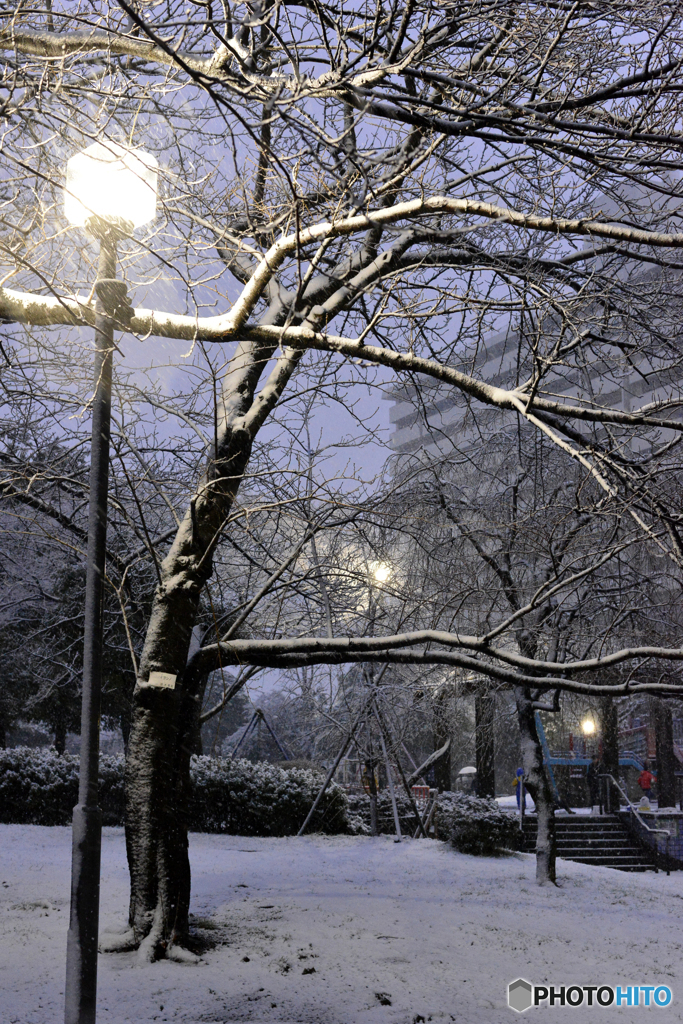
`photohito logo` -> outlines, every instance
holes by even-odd
[[[557,986],[536,986],[524,979],[520,978],[508,984],[508,1006],[519,1013],[540,1005],[569,1007],[590,1006],[605,1007],[615,1005],[619,1007],[667,1007],[672,1001],[672,992],[668,986],[660,985],[596,986],[561,985]]]

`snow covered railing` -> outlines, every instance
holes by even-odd
[[[660,851],[656,838],[651,842],[648,841],[648,834],[654,835],[661,834],[665,836],[666,874],[670,875],[670,846],[671,834],[668,829],[652,828],[646,823],[618,781],[609,773],[602,773],[601,778],[609,779],[623,797],[626,803],[626,807],[631,816],[629,824],[630,831],[639,839],[644,839],[648,847],[653,850],[655,859],[655,871],[658,872],[659,868],[658,860]],[[640,836],[638,830],[633,823],[636,819],[642,831]]]

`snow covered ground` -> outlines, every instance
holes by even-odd
[[[192,835],[191,842],[194,888],[193,914],[213,925],[202,934],[218,942],[196,967],[165,962],[139,968],[132,953],[100,956],[100,1024],[148,1024],[152,1021],[335,1024],[419,1024],[423,1021],[487,1024],[523,1020],[543,1022],[556,1019],[554,1009],[532,1009],[521,1018],[506,1006],[507,983],[521,976],[536,984],[669,984],[674,1002],[664,1009],[557,1009],[558,1019],[609,1022],[655,1018],[663,1024],[683,1021],[683,873],[633,875],[560,861],[561,887],[538,888],[534,882],[534,857],[520,854],[490,860],[463,856],[438,841],[332,837],[269,839]],[[0,1021],[4,1024],[51,1024],[62,1021],[64,957],[68,910],[70,838],[69,829],[2,825],[0,829]],[[124,925],[127,894],[127,877],[122,829],[104,829],[102,925],[113,929]]]

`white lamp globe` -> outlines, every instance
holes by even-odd
[[[124,221],[136,228],[152,220],[156,212],[158,162],[152,155],[140,150],[128,150],[113,141],[95,143],[73,157],[67,163],[64,202],[65,215],[73,226],[85,226],[89,219],[95,217],[113,223]]]

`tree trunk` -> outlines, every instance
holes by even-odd
[[[66,718],[59,718],[55,724],[54,747],[59,756],[63,756],[65,752],[67,728],[66,727]]]
[[[659,807],[675,807],[676,797],[676,780],[675,776],[676,760],[674,749],[672,713],[670,703],[660,698],[651,698],[651,709],[653,714],[655,729],[657,768],[657,791]]]
[[[201,593],[212,572],[212,555],[227,520],[250,457],[253,437],[282,391],[301,355],[281,356],[270,376],[267,396],[254,402],[255,388],[274,350],[272,345],[241,342],[224,383],[218,443],[205,475],[192,499],[170,549],[160,566],[160,582],[155,594],[132,701],[131,729],[126,760],[126,844],[131,883],[129,919],[133,944],[139,944],[141,957],[151,960],[175,950],[174,957],[183,957],[179,949],[187,940],[191,880],[187,831],[191,760],[199,688],[205,667],[188,668]],[[173,687],[160,688],[159,672],[175,681]]]
[[[366,773],[368,778],[368,782],[370,805],[370,827],[372,836],[379,836],[378,810],[377,805],[377,795],[378,793],[375,778],[375,774],[377,766],[377,761],[373,759],[369,759],[366,763]]]
[[[166,952],[173,943],[184,944],[187,937],[190,894],[190,875],[187,832],[187,816],[190,754],[182,749],[177,711],[182,698],[178,691],[143,689],[137,699],[126,764],[126,843],[131,882],[129,921],[136,942],[147,959],[154,959]]]
[[[530,688],[515,686],[514,689],[520,732],[525,785],[535,802],[537,817],[536,867],[536,880],[541,885],[549,882],[556,883],[556,849],[554,807],[554,801],[549,780],[543,765],[543,754],[535,723],[533,703]]]
[[[131,726],[130,712],[126,712],[122,711],[119,717],[119,722],[123,739],[124,751],[124,755],[127,754],[128,749]]]
[[[491,798],[495,798],[494,737],[494,722],[495,700],[493,694],[483,694],[475,696],[475,739],[477,796]]]
[[[600,706],[600,712],[603,743],[603,754],[602,758],[605,770],[618,779],[619,769],[618,715],[614,700],[611,696],[601,697]]]
[[[131,882],[129,922],[143,958],[154,959],[165,954],[174,946],[186,945],[191,883],[187,829],[190,788],[190,758],[195,751],[197,722],[197,696],[205,673],[186,666],[201,591],[200,575],[185,580],[185,587],[164,588],[166,577],[174,572],[182,558],[174,546],[162,565],[162,587],[158,589],[150,621],[133,699],[133,714],[126,761],[126,843]],[[162,672],[177,676],[174,689],[147,685],[151,672]],[[181,551],[188,524],[184,522],[179,533]]]
[[[449,714],[448,703],[450,695],[450,687],[444,687],[433,700],[434,723],[433,727],[434,743],[434,751],[439,750],[451,736],[451,724],[449,720]],[[447,753],[434,764],[434,780],[438,792],[450,791],[452,766],[451,747],[449,746]]]
[[[603,769],[605,773],[612,775],[615,779],[619,779],[619,753],[618,730],[618,717],[615,703],[613,697],[605,696],[600,699],[600,713],[602,737],[602,753]],[[606,800],[605,813],[611,813],[613,806],[619,807],[619,793],[609,780],[604,780],[606,784],[602,790]]]
[[[200,672],[187,667],[201,593],[212,572],[212,555],[223,532],[249,460],[254,437],[277,403],[305,351],[281,350],[258,396],[255,391],[276,350],[276,343],[244,340],[238,343],[222,385],[214,451],[169,551],[160,566],[160,581],[154,598],[132,702],[131,730],[126,761],[126,844],[131,881],[130,922],[132,941],[139,943],[142,956],[153,960],[187,938],[191,878],[188,852],[187,815],[192,737],[188,732],[195,721]],[[281,299],[279,289],[270,289],[271,308],[260,320],[263,325],[282,324],[291,310]],[[323,278],[309,298],[321,301],[338,289],[337,277]],[[150,673],[162,673],[175,679],[175,688],[161,689],[150,682]],[[361,267],[376,257],[370,246],[359,261]],[[203,671],[219,666],[202,666]]]

